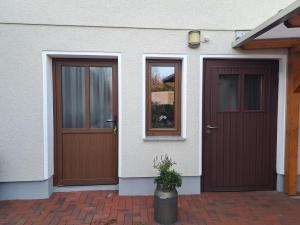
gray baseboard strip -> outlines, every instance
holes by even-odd
[[[276,190],[279,192],[284,192],[284,175],[280,174],[277,174],[277,186]],[[298,175],[297,178],[297,192],[300,192],[300,175]]]
[[[48,179],[42,181],[20,182],[0,182],[0,200],[32,199],[46,199],[50,197],[53,191],[54,192],[87,191],[100,190],[119,190],[119,195],[128,196],[142,196],[153,195],[155,189],[154,178],[119,178],[119,185],[99,185],[85,186],[53,187],[53,181],[52,177]],[[183,195],[187,195],[200,194],[201,180],[200,176],[186,176],[182,178],[183,182],[182,187],[178,189],[179,194]],[[276,190],[279,192],[284,192],[284,175],[277,174],[277,181]],[[297,191],[300,192],[300,176],[298,176],[297,181]]]
[[[119,178],[119,195],[129,196],[133,195],[142,196],[153,195],[155,189],[154,178]],[[200,176],[194,176],[190,177],[182,177],[183,183],[182,182],[182,187],[178,188],[178,190],[179,194],[183,195],[187,195],[200,194]]]
[[[42,181],[18,182],[1,182],[0,185],[0,200],[7,200],[26,199],[46,199],[50,197],[52,193],[53,186],[53,182],[52,177],[50,178]]]

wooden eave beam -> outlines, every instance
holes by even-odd
[[[285,163],[285,192],[289,195],[297,195],[297,186],[298,150],[299,116],[299,111],[300,95],[299,91],[300,83],[300,48],[297,46],[289,49],[288,62],[288,70],[287,93],[287,101],[286,124]]]
[[[300,46],[300,38],[279,38],[277,39],[259,39],[253,40],[243,45],[241,48],[246,50],[259,49],[270,49],[287,48],[291,48],[295,46]]]
[[[295,15],[297,16],[294,16],[285,21],[284,24],[287,28],[295,28],[300,27],[300,15]]]

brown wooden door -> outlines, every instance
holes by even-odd
[[[203,130],[204,147],[203,158],[203,176],[202,189],[205,191],[238,191],[261,190],[275,190],[276,178],[275,168],[276,162],[277,107],[278,77],[278,62],[274,60],[215,60],[209,59],[204,61],[204,107]]]
[[[118,182],[117,167],[117,114],[118,110],[117,105],[117,62],[105,60],[73,60],[61,59],[54,62],[54,76],[55,126],[56,130],[55,141],[55,175],[54,180],[56,185],[74,185],[97,184],[115,184]]]

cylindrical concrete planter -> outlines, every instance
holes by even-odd
[[[162,191],[161,187],[158,184],[154,194],[154,218],[157,223],[165,225],[169,224],[173,224],[177,221],[178,205],[177,206],[178,200],[178,194],[176,188],[172,191],[168,192]]]

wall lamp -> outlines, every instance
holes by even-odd
[[[193,48],[197,48],[199,47],[201,42],[205,43],[209,41],[209,38],[208,37],[204,38],[204,41],[201,41],[201,37],[200,33],[201,34],[199,30],[191,30],[190,32],[189,30],[188,37],[188,45],[189,47],[195,49]]]

